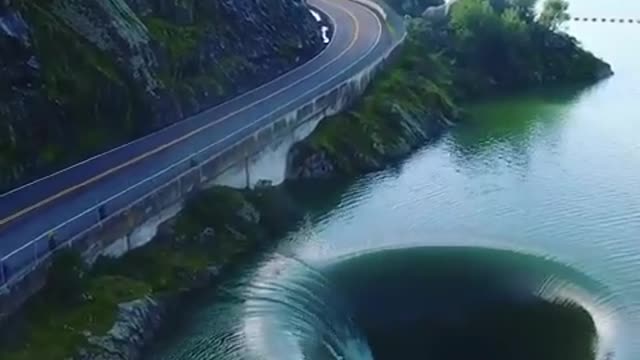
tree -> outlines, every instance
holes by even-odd
[[[489,0],[489,3],[494,10],[499,13],[501,13],[511,6],[510,1],[511,0]]]
[[[457,34],[459,38],[465,42],[481,42],[484,40],[490,40],[491,36],[498,32],[500,27],[500,17],[493,9],[488,1],[484,0],[460,0],[453,5],[451,12],[451,25]]]
[[[481,69],[493,79],[497,79],[505,74],[504,62],[510,50],[506,43],[510,36],[506,32],[504,20],[500,14],[493,9],[488,0],[459,0],[452,6],[450,25],[455,31],[455,38],[454,45],[458,53],[467,55],[460,57],[460,64],[470,69]],[[504,10],[503,14],[511,14],[512,10]]]
[[[537,2],[537,0],[510,0],[511,7],[514,8],[522,19],[528,22],[532,22],[535,16],[535,5]]]
[[[571,18],[568,12],[569,4],[567,0],[546,0],[539,18],[539,22],[543,25],[547,27],[552,30],[556,30],[565,22]]]
[[[534,7],[538,0],[488,0],[490,5],[498,14],[502,14],[506,11],[511,10],[515,10],[520,18],[527,22],[532,22],[534,18],[535,12]]]
[[[57,305],[72,306],[77,305],[78,302],[82,301],[82,294],[86,281],[85,277],[87,269],[83,260],[79,253],[69,250],[63,250],[55,255],[53,262],[49,270],[46,285],[44,289],[45,293],[45,298]]]
[[[527,23],[523,19],[522,15],[518,10],[513,8],[509,8],[503,12],[501,17],[502,21],[502,25],[505,33],[513,40],[524,41],[524,39],[528,34],[528,30]]]

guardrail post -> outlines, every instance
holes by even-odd
[[[245,167],[245,175],[246,187],[247,189],[251,189],[251,182],[249,166],[249,156],[247,155],[245,155],[245,159],[244,163]]]
[[[0,261],[0,285],[4,285],[7,282],[6,273],[4,262],[1,258]]]
[[[179,176],[177,180],[178,182],[178,187],[180,196],[184,196],[187,192],[184,187],[183,184],[183,176]]]
[[[35,267],[37,263],[38,259],[37,248],[38,241],[35,241],[33,245],[33,250],[34,248],[33,255],[33,266]]]

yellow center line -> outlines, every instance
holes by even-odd
[[[342,57],[354,46],[359,36],[360,30],[359,22],[353,13],[347,9],[339,5],[322,0],[327,4],[339,8],[349,15],[354,23],[355,27],[354,36],[349,45],[337,56],[317,70],[296,81],[291,84],[276,91],[266,97],[256,101],[226,115],[215,121],[205,125],[167,143],[116,166],[80,183],[70,187],[35,204],[25,208],[5,218],[0,220],[0,226],[4,226],[20,217],[48,204],[86,186],[96,182],[120,170],[145,159],[177,144],[199,133],[246,110],[257,104],[267,100],[283,92],[325,69],[327,67]]]

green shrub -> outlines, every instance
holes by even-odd
[[[53,262],[49,270],[47,278],[47,284],[44,290],[47,298],[54,303],[64,306],[74,306],[82,300],[82,294],[87,282],[87,271],[86,266],[79,253],[68,250],[66,250],[55,255]]]

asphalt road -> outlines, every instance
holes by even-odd
[[[392,45],[391,35],[379,17],[369,9],[348,0],[309,0],[310,4],[329,16],[335,26],[331,42],[319,55],[271,82],[220,105],[138,140],[102,154],[52,175],[4,194],[0,196],[0,259],[10,275],[29,262],[29,248],[34,240],[55,230],[56,238],[69,237],[98,222],[96,206],[104,202],[109,205],[103,208],[107,216],[125,205],[107,201],[125,193],[130,197],[141,197],[155,186],[154,181],[161,181],[159,174],[168,174],[193,153],[206,149],[208,155],[222,151],[282,115],[295,109],[371,64]],[[72,221],[74,226],[59,227]]]

